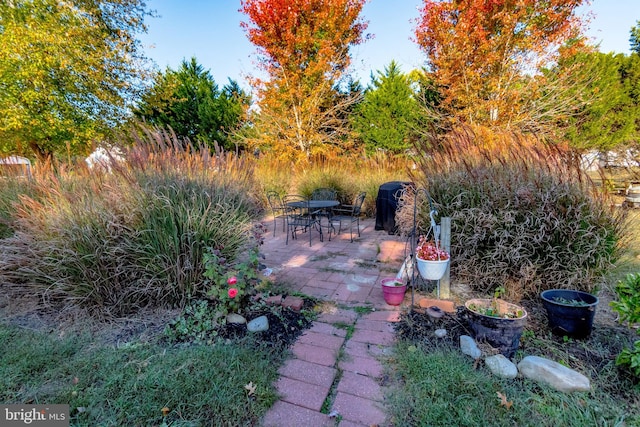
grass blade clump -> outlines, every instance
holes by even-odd
[[[429,144],[440,148],[434,151],[423,148],[420,167],[413,177],[414,182],[428,189],[440,216],[452,217],[451,271],[456,280],[469,284],[478,292],[489,293],[502,286],[506,289],[506,296],[514,300],[535,297],[543,290],[554,288],[572,288],[590,292],[599,284],[618,258],[623,234],[624,212],[613,208],[610,200],[594,191],[586,175],[577,167],[571,152],[561,148],[507,134],[480,137],[469,130],[461,130]],[[398,217],[398,223],[406,230],[410,229],[413,219],[413,196],[407,193]],[[419,223],[429,227],[428,204],[420,202]]]
[[[197,150],[161,133],[151,133],[123,152],[124,161],[113,165],[111,173],[93,172],[51,175],[40,182],[38,197],[23,195],[15,208],[15,235],[0,242],[0,278],[15,290],[42,294],[50,300],[76,303],[100,313],[119,316],[128,314],[146,306],[181,306],[192,297],[205,294],[203,256],[208,247],[217,248],[232,260],[251,243],[251,224],[261,212],[254,194],[251,170],[247,164],[224,153],[214,156],[205,150]]]

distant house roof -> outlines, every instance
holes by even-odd
[[[0,158],[0,166],[3,166],[0,171],[0,175],[5,176],[10,176],[22,178],[26,177],[29,178],[31,177],[31,164],[30,160],[24,157],[18,156],[8,156],[10,157]]]
[[[16,165],[19,164],[31,165],[31,164],[30,160],[24,157],[16,156],[11,156],[4,158],[0,158],[0,164]]]

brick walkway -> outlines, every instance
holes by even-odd
[[[266,236],[262,251],[266,258],[264,262],[278,280],[294,290],[331,302],[307,332],[299,338],[292,348],[293,357],[282,366],[276,386],[281,397],[266,414],[262,422],[265,427],[365,426],[384,425],[386,418],[383,406],[383,390],[379,383],[384,369],[379,358],[389,353],[394,338],[393,324],[399,317],[401,306],[389,306],[384,302],[380,282],[382,278],[395,276],[405,256],[404,239],[374,229],[374,219],[361,220],[361,237],[350,242],[349,231],[320,243],[317,231],[313,231],[311,247],[307,234],[300,234],[298,240],[290,240],[285,246],[285,235],[279,222],[275,238],[271,233]],[[411,293],[407,293],[404,304],[410,304]],[[271,231],[274,222],[265,221]],[[366,307],[371,310],[355,310],[356,307]],[[331,411],[339,416],[330,417]]]

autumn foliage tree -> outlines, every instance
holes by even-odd
[[[240,9],[248,18],[248,22],[241,23],[249,39],[258,48],[259,66],[266,74],[266,78],[255,78],[251,80],[258,98],[259,114],[254,118],[255,136],[247,142],[262,149],[270,149],[292,156],[303,154],[307,156],[325,151],[340,144],[348,126],[342,112],[352,98],[336,97],[336,85],[350,64],[349,48],[363,42],[363,33],[368,25],[358,17],[366,0],[242,0]],[[343,99],[346,105],[334,104],[336,99]]]
[[[586,0],[424,0],[416,31],[416,41],[427,55],[427,64],[442,95],[440,107],[445,115],[473,125],[500,126],[509,128],[536,123],[536,114],[549,112],[547,108],[540,105],[542,94],[541,88],[545,83],[538,71],[556,61],[560,53],[571,55],[584,46],[580,39],[582,21],[576,10]],[[559,49],[570,40],[572,49]],[[562,86],[562,79],[554,82]]]
[[[125,117],[128,100],[136,94],[139,87],[143,56],[136,35],[146,30],[142,19],[149,14],[142,0],[75,0],[69,1],[47,0],[13,0],[0,2],[0,152],[18,154],[47,159],[58,153],[84,154],[92,141],[102,137]]]

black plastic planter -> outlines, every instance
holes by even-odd
[[[547,313],[549,326],[554,334],[562,336],[567,336],[575,338],[586,338],[591,334],[596,307],[599,301],[597,297],[586,292],[574,290],[553,289],[544,291],[540,294]]]
[[[467,320],[477,342],[485,342],[492,346],[507,358],[513,357],[519,347],[520,338],[527,321],[527,312],[521,307],[501,300],[483,299],[473,299],[467,301],[465,304]],[[501,313],[514,312],[518,312],[520,317],[512,318],[498,317],[481,314],[473,309],[474,306],[485,307],[489,307],[496,304]]]

